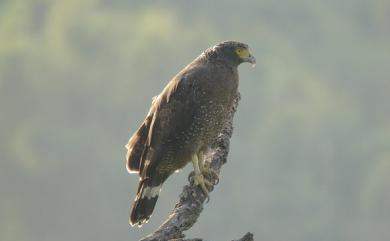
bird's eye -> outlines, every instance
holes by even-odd
[[[240,48],[236,48],[235,51],[236,54],[241,58],[243,54],[244,50],[245,49]]]

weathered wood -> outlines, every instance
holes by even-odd
[[[203,205],[207,198],[203,193],[201,189],[193,185],[189,184],[184,186],[183,190],[179,197],[179,200],[165,222],[153,233],[142,239],[141,241],[163,241],[167,240],[184,241],[202,241],[202,239],[184,239],[185,235],[182,233],[189,229],[194,225],[203,209]],[[240,97],[240,93],[237,93],[233,107],[230,111],[229,117],[221,134],[211,149],[206,155],[206,160],[210,163],[210,167],[219,173],[222,165],[226,163],[226,159],[229,151],[229,145],[233,130],[233,118],[237,108]],[[249,241],[253,240],[253,235],[250,233],[245,234],[247,235],[236,241]]]

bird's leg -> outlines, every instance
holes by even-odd
[[[213,184],[215,185],[218,184],[219,180],[218,173],[210,167],[210,163],[205,160],[203,151],[200,151],[198,154],[198,162],[201,173],[209,179],[213,180]]]
[[[194,170],[194,174],[192,178],[194,182],[195,185],[199,185],[206,196],[208,197],[209,187],[211,190],[212,186],[212,183],[205,179],[199,167],[199,160],[197,155],[195,153],[192,157],[192,162]]]

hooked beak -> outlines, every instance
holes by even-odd
[[[253,67],[254,65],[255,67],[256,61],[255,57],[251,54],[249,54],[249,56],[245,58],[244,57],[244,62],[247,62],[252,64]]]

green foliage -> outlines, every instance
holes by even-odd
[[[233,39],[248,43],[258,60],[256,70],[244,65],[240,67],[242,100],[236,117],[229,164],[223,170],[221,181],[191,235],[205,237],[211,240],[226,240],[250,229],[262,240],[389,240],[390,204],[390,151],[389,103],[390,75],[390,2],[381,0],[367,1],[275,1],[271,0],[210,2],[206,1],[167,1],[163,3],[117,0],[58,1],[40,0],[14,0],[0,2],[0,151],[1,155],[0,170],[1,204],[0,209],[0,240],[111,240],[115,237],[124,240],[136,240],[152,230],[166,217],[186,179],[187,170],[169,179],[151,222],[142,229],[128,229],[127,210],[135,191],[138,178],[124,173],[124,144],[143,119],[149,107],[152,96],[156,95],[173,75],[206,48],[222,40]]]

